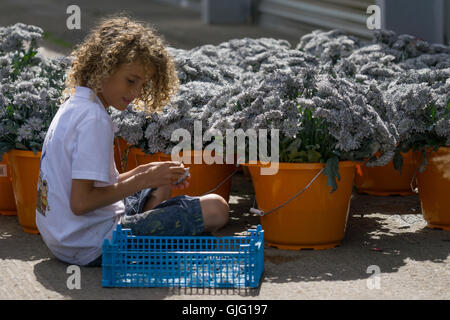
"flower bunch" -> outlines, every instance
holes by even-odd
[[[330,62],[334,64],[338,61],[349,56],[363,44],[362,40],[356,37],[348,35],[342,31],[338,30],[333,30],[325,32],[320,30],[314,30],[314,31],[301,37],[296,49],[318,58],[322,65],[323,64]]]
[[[450,146],[450,68],[436,70],[428,69],[410,70],[405,73],[388,86],[384,94],[388,103],[392,117],[391,121],[394,123],[398,131],[400,142],[396,150],[394,161],[395,168],[401,170],[403,161],[401,154],[410,150],[421,151],[424,157],[424,161],[421,167],[421,171],[424,169],[427,162],[426,157],[426,149],[433,148],[435,152],[440,146]]]
[[[382,165],[393,159],[396,168],[401,169],[402,160],[401,152],[406,152],[411,149],[422,149],[428,146],[438,147],[450,145],[449,115],[449,87],[450,47],[438,44],[432,44],[409,35],[397,35],[391,31],[382,30],[375,33],[372,41],[357,41],[353,38],[336,31],[324,32],[317,31],[304,37],[300,42],[298,48],[316,56],[320,61],[321,65],[329,70],[329,74],[344,78],[350,82],[358,84],[362,91],[366,92],[365,96],[382,120],[386,122],[392,135],[396,140],[397,146],[394,150],[382,146],[383,158],[375,161],[369,161],[368,165]],[[331,46],[335,49],[335,54],[326,54]],[[350,45],[352,50],[348,51]]]
[[[401,170],[403,161],[401,154],[411,150],[421,150],[425,157],[421,170],[423,170],[426,163],[426,155],[425,150],[432,146],[436,150],[441,146],[450,146],[450,68],[450,47],[439,44],[430,44],[422,40],[409,35],[396,35],[392,32],[383,31],[375,34],[389,53],[390,63],[385,65],[392,70],[392,64],[396,63],[396,69],[395,76],[378,82],[383,91],[387,115],[398,131],[399,141],[393,158],[395,168]]]
[[[22,23],[17,23],[14,25],[0,28],[0,53],[3,54],[9,52],[19,52],[26,48],[27,44],[36,49],[38,40],[42,39],[43,30],[39,27],[31,25],[26,25]]]

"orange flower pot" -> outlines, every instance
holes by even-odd
[[[235,164],[206,164],[203,159],[203,150],[193,150],[189,152],[190,158],[190,164],[183,162],[185,167],[189,167],[190,176],[189,181],[189,187],[181,190],[172,190],[172,197],[180,195],[199,196],[215,188],[235,171]],[[227,179],[222,185],[212,192],[221,196],[228,202],[229,200],[231,188],[232,178]],[[160,154],[160,161],[172,161],[171,155],[165,154]],[[202,159],[200,164],[194,163],[194,158],[196,155]],[[180,156],[183,157],[183,152],[180,152]],[[212,154],[214,157],[214,152]]]
[[[6,152],[2,157],[2,161],[0,161],[0,215],[16,215],[16,207],[13,189],[12,186],[12,179],[11,168],[8,161]]]
[[[127,148],[129,145],[126,140],[120,137],[114,139],[114,158],[116,166],[117,169],[119,173],[122,173],[126,171],[125,164],[123,160],[123,158],[125,155]]]
[[[135,168],[140,165],[145,164],[152,162],[159,162],[160,160],[160,155],[163,153],[147,154],[145,153],[140,149],[136,147],[131,147],[128,152],[128,156],[126,164],[126,171],[129,171]]]
[[[431,148],[427,150],[427,154],[428,164],[423,172],[417,174],[417,180],[420,200],[421,202],[422,213],[430,228],[435,228],[439,229],[450,230],[450,147],[441,147],[435,152],[431,152]],[[414,154],[416,162],[419,166],[423,159],[421,153]]]
[[[356,165],[355,185],[358,193],[365,193],[371,195],[381,196],[400,195],[409,195],[414,194],[410,185],[416,168],[413,157],[413,152],[409,150],[409,152],[402,154],[403,160],[402,172],[395,170],[393,161],[390,161],[386,166],[371,167],[367,167],[363,165]],[[377,153],[378,157],[381,154]]]
[[[31,151],[15,150],[10,150],[8,153],[8,160],[11,165],[12,171],[12,184],[16,203],[18,220],[26,233],[38,234],[39,232],[36,226],[35,220],[37,193],[37,186],[39,174],[41,151],[35,154]]]
[[[328,176],[321,173],[313,183],[301,194],[285,205],[273,212],[261,217],[261,221],[265,234],[265,239],[268,245],[282,249],[296,250],[303,249],[323,249],[332,248],[340,244],[344,236],[348,217],[355,170],[355,162],[349,161],[340,161],[339,166],[340,181],[337,181],[338,188],[331,194],[331,187],[327,185]],[[277,207],[305,188],[316,175],[325,165],[320,163],[279,163],[279,171],[273,175],[261,175],[259,170],[262,166],[259,161],[258,164],[242,164],[249,168],[256,196],[256,200],[259,209],[266,212]]]

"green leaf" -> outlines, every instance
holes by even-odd
[[[7,110],[10,116],[12,116],[14,113],[13,106],[12,105],[8,105],[7,108]]]
[[[326,166],[324,171],[324,175],[328,175],[328,181],[327,185],[331,186],[333,190],[329,193],[333,193],[337,188],[337,186],[336,177],[340,182],[339,167],[339,161],[338,157],[334,156],[336,157],[329,158],[326,163]]]
[[[28,148],[26,146],[19,142],[16,142],[15,148],[19,149],[20,150],[28,150]]]
[[[307,157],[309,162],[319,162],[319,161],[322,156],[320,153],[313,149],[309,150],[308,149]]]
[[[39,150],[39,152],[42,148],[42,145],[39,143],[32,141],[31,143],[30,141],[30,146],[32,149],[33,150]]]
[[[2,161],[2,157],[4,153],[8,152],[9,150],[13,149],[13,145],[12,147],[11,144],[4,142],[0,141],[0,161]]]
[[[434,105],[434,103],[431,108],[432,112],[431,110],[432,121],[434,124],[436,117],[436,109]]]
[[[425,169],[428,163],[427,158],[425,152],[425,150],[423,153],[424,157],[423,161],[420,166],[419,173],[422,173]]]
[[[400,152],[395,152],[394,159],[393,157],[393,162],[395,170],[399,170],[401,174],[402,170],[403,162],[403,157]]]
[[[447,104],[447,107],[444,114],[445,118],[448,118],[450,115],[450,100]]]
[[[307,156],[307,155],[306,151],[299,151],[301,152],[297,152],[293,153],[291,157],[291,158],[293,162],[296,158],[296,161],[306,162]]]

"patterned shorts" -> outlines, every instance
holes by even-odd
[[[133,235],[172,236],[189,236],[204,235],[204,224],[199,197],[193,197],[185,195],[176,196],[168,199],[160,203],[151,210],[143,212],[144,205],[155,189],[149,188],[140,191],[135,194],[124,199],[125,207],[125,212],[120,221],[123,228],[130,228]],[[89,267],[97,267],[101,266],[101,256],[85,266]]]

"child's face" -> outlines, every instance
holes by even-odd
[[[112,106],[117,109],[123,111],[134,100],[141,95],[144,84],[152,78],[154,73],[153,65],[150,71],[151,75],[147,75],[143,65],[137,62],[121,64],[117,71],[107,79],[103,81],[102,90],[98,95],[105,108]]]

